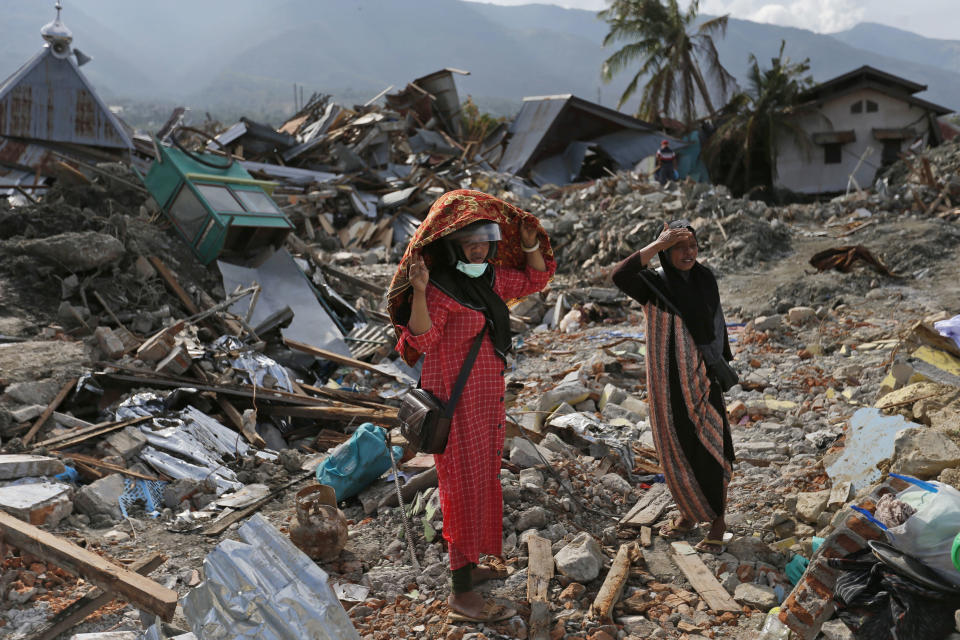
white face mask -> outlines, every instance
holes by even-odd
[[[456,267],[457,270],[472,278],[480,277],[485,272],[488,265],[488,262],[478,263],[467,263],[458,260]]]

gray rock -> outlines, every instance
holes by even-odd
[[[896,472],[924,479],[933,478],[945,469],[960,466],[960,448],[945,434],[926,428],[906,428],[897,434],[894,446],[891,469]]]
[[[116,336],[110,328],[101,326],[95,330],[94,335],[100,349],[107,358],[112,360],[121,357],[125,349],[123,342]]]
[[[771,316],[759,316],[754,319],[754,329],[757,331],[766,331],[779,329],[781,325],[782,317],[776,314]]]
[[[522,468],[527,468],[543,464],[545,459],[548,463],[553,461],[555,454],[546,449],[537,446],[527,439],[518,437],[511,438],[510,453],[510,462]]]
[[[515,529],[519,531],[524,531],[532,528],[539,529],[546,526],[548,519],[548,513],[542,506],[535,506],[521,512],[516,522]]]
[[[814,492],[802,492],[797,494],[796,514],[801,519],[812,524],[816,524],[820,515],[825,509],[829,500],[830,494],[830,490],[825,490]]]
[[[131,426],[125,428],[121,431],[110,434],[100,446],[101,450],[108,455],[114,455],[122,458],[126,461],[129,461],[143,450],[147,443],[146,437],[140,429],[136,427]]]
[[[552,432],[547,434],[539,444],[539,446],[555,453],[565,458],[572,458],[575,454],[574,450],[555,433]]]
[[[46,408],[44,405],[29,405],[6,412],[14,423],[21,423],[31,421],[41,415]]]
[[[34,476],[52,476],[65,472],[65,466],[60,460],[51,457],[28,454],[9,454],[0,456],[0,480],[10,480]]]
[[[601,479],[601,484],[606,488],[614,492],[621,494],[627,494],[633,489],[629,482],[617,473],[606,473]]]
[[[119,506],[119,498],[125,491],[124,477],[119,474],[111,474],[81,488],[77,493],[74,500],[76,509],[92,518],[99,515],[108,516],[114,520],[119,520],[122,516]]]
[[[555,556],[556,567],[562,574],[577,582],[584,583],[589,583],[599,576],[603,563],[606,558],[596,540],[585,532],[580,534],[572,541],[563,547]]]
[[[623,390],[610,383],[607,383],[602,391],[597,407],[602,412],[608,403],[620,404],[626,399],[628,394]]]
[[[519,485],[521,490],[540,491],[544,489],[544,479],[543,475],[539,470],[531,468],[522,469],[519,476]]]
[[[19,404],[28,405],[41,405],[45,408],[56,396],[63,384],[53,379],[45,379],[36,381],[20,382],[9,385],[6,389],[4,395],[7,398]]]
[[[854,640],[855,637],[853,633],[842,620],[837,619],[827,621],[821,626],[821,630],[824,640]]]
[[[39,257],[59,265],[69,271],[81,272],[112,264],[118,261],[124,256],[125,250],[123,244],[116,238],[107,234],[89,231],[85,232],[70,232],[38,239],[22,240],[13,244],[12,249],[17,252]]]
[[[815,309],[808,307],[804,307],[794,307],[789,310],[787,314],[787,319],[790,324],[795,325],[802,325],[811,322],[817,318]]]
[[[742,583],[736,587],[733,595],[734,599],[738,602],[763,611],[766,611],[778,605],[778,599],[773,589],[765,585],[750,583]]]
[[[732,555],[742,562],[753,562],[760,561],[776,565],[779,554],[759,538],[754,536],[736,536],[727,544],[727,551]]]

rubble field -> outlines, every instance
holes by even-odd
[[[721,187],[685,182],[660,188],[627,171],[589,183],[533,191],[490,171],[461,177],[466,186],[486,190],[536,214],[551,238],[560,269],[547,290],[514,306],[515,351],[507,379],[508,438],[502,469],[505,576],[480,587],[485,593],[514,602],[519,615],[494,624],[448,623],[449,574],[431,456],[406,456],[400,464],[407,522],[389,469],[338,505],[348,532],[338,553],[315,560],[360,638],[755,639],[769,609],[781,607],[780,619],[805,639],[853,637],[827,603],[814,610],[809,595],[826,552],[882,536],[849,508],[876,503],[894,471],[960,488],[960,349],[933,326],[960,313],[960,210],[953,207],[960,146],[949,144],[894,165],[872,190],[814,203],[777,206],[732,197]],[[163,554],[148,576],[161,594],[171,592],[181,601],[164,625],[149,607],[120,596],[56,632],[56,616],[99,584],[93,576],[80,577],[38,548],[0,547],[0,638],[130,638],[188,637],[200,628],[193,599],[221,587],[214,551],[245,535],[246,520],[255,512],[285,538],[298,540],[297,496],[363,421],[393,428],[398,398],[414,380],[393,362],[392,333],[383,323],[384,295],[399,253],[390,247],[377,251],[300,224],[285,244],[321,299],[342,316],[362,316],[380,332],[350,342],[356,360],[330,354],[308,358],[282,338],[280,326],[244,327],[216,268],[199,264],[144,194],[109,176],[137,181],[120,165],[105,165],[71,187],[57,183],[40,203],[14,208],[0,205],[0,508],[108,561],[127,565]],[[673,541],[658,535],[659,526],[677,513],[664,486],[647,416],[642,312],[609,282],[613,265],[654,239],[664,221],[684,217],[696,228],[703,261],[717,274],[740,382],[726,396],[737,459],[729,488],[726,549],[717,556],[686,551],[707,533],[703,526]],[[862,426],[890,436],[861,439]],[[792,575],[799,556],[810,562],[800,576]]]

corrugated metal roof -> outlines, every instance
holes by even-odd
[[[0,136],[51,141],[112,148],[132,148],[132,142],[120,122],[109,110],[80,71],[72,57],[57,58],[47,45],[42,50],[3,83],[0,87]]]
[[[506,173],[516,174],[522,171],[530,161],[545,136],[572,96],[565,95],[526,100],[510,127],[511,138],[500,162],[499,170]]]

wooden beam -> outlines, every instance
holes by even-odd
[[[177,593],[133,571],[116,565],[106,559],[71,542],[20,520],[0,510],[0,532],[5,543],[32,554],[73,574],[81,577],[107,592],[114,592],[139,608],[156,615],[168,622],[172,620],[178,600]]]
[[[151,416],[144,416],[133,419],[127,421],[100,423],[74,431],[58,435],[38,443],[34,445],[33,449],[44,447],[48,448],[54,444],[61,449],[78,443],[94,437],[148,420],[152,418]]]
[[[71,390],[77,383],[78,378],[71,378],[66,382],[52,401],[38,418],[27,433],[23,436],[22,441],[23,445],[28,445],[39,430],[63,401]]]
[[[531,614],[529,624],[530,631],[529,636],[530,640],[547,640],[550,636],[551,617],[547,598],[549,583],[554,574],[554,561],[550,541],[537,535],[530,535],[527,539],[529,562],[528,560],[527,598],[531,606]]]
[[[325,264],[323,260],[316,260],[322,271],[337,278],[342,280],[347,283],[368,291],[378,296],[382,296],[386,294],[386,289],[378,285],[371,283],[335,268]]]
[[[667,505],[672,501],[672,497],[665,483],[656,483],[647,491],[621,520],[619,525],[633,527],[648,526],[656,522]]]
[[[246,425],[243,421],[241,414],[226,397],[223,397],[219,394],[215,394],[216,401],[232,424],[244,437],[249,443],[259,448],[266,448],[266,443],[260,435]]]
[[[98,588],[94,588],[84,596],[56,614],[45,629],[39,632],[34,640],[53,640],[61,633],[71,629],[91,614],[115,599],[116,595],[110,592],[105,592]],[[150,556],[132,563],[128,568],[138,574],[146,576],[165,562],[168,558],[159,552],[155,552]]]
[[[281,406],[264,406],[259,409],[260,413],[264,415],[347,421],[353,420],[394,425],[398,424],[397,409],[393,407],[389,410],[379,410],[362,407],[308,406]]]
[[[612,623],[612,611],[615,604],[619,601],[628,578],[631,562],[629,549],[630,545],[624,544],[618,550],[615,558],[596,597],[591,607],[591,612],[594,617],[605,624]]]
[[[262,498],[244,508],[234,512],[212,523],[205,528],[202,532],[206,536],[218,535],[227,529],[232,524],[254,513],[284,490],[289,487],[306,479],[314,476],[314,472],[307,472],[281,485]]]
[[[283,340],[284,344],[292,349],[323,359],[328,360],[342,366],[346,366],[376,373],[387,376],[389,375],[376,366],[366,362],[361,361],[351,357],[345,356],[307,344],[284,338]]]
[[[70,458],[77,462],[96,468],[100,468],[131,477],[151,481],[164,481],[160,478],[128,469],[120,465],[105,462],[94,457],[75,453],[69,453],[57,450],[52,452],[59,455]]]
[[[674,561],[684,574],[693,587],[706,603],[708,607],[716,612],[740,612],[741,608],[717,580],[711,572],[700,559],[696,551],[686,542],[680,541],[671,543],[674,552],[672,556]]]
[[[171,290],[184,306],[185,309],[192,315],[198,315],[201,311],[193,300],[180,284],[174,275],[162,260],[156,256],[149,256],[148,259],[158,272]]]

